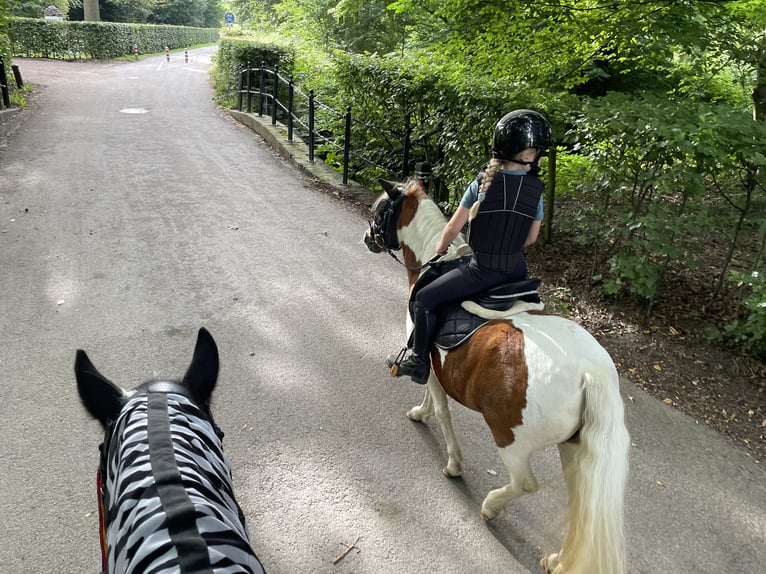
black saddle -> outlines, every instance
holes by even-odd
[[[439,309],[436,329],[435,344],[444,349],[451,349],[459,345],[469,338],[475,331],[489,321],[466,310],[461,306],[462,300],[449,303]],[[474,302],[483,307],[491,310],[500,311],[508,310],[517,300],[532,303],[541,303],[537,290],[541,281],[535,278],[531,278],[515,282],[504,284],[479,293],[466,299]],[[413,288],[411,302],[418,290],[431,282],[444,273],[471,260],[469,256],[443,262],[439,261],[431,264],[429,269],[423,272]]]
[[[471,313],[461,306],[462,300],[450,304],[438,312],[436,332],[434,343],[444,349],[452,349],[463,343],[490,320]],[[528,279],[522,281],[501,285],[466,299],[475,302],[485,308],[498,311],[508,310],[517,301],[523,301],[533,303],[540,303],[537,288],[540,283],[540,279]]]
[[[501,285],[480,293],[470,299],[483,307],[494,310],[506,310],[517,300],[534,303],[539,303],[540,299],[537,290],[541,281],[535,278],[515,282]]]

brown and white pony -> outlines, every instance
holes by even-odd
[[[484,324],[467,342],[448,351],[434,346],[431,351],[432,369],[422,403],[406,413],[411,420],[422,421],[435,413],[445,437],[449,462],[442,472],[452,478],[462,473],[462,454],[453,430],[446,396],[482,414],[492,433],[501,458],[509,473],[508,485],[490,492],[483,501],[481,515],[486,522],[498,516],[512,499],[539,489],[530,466],[531,453],[552,445],[557,445],[568,491],[568,528],[561,551],[543,558],[540,566],[555,574],[624,574],[626,569],[623,509],[628,467],[629,436],[624,421],[624,406],[620,396],[618,373],[607,351],[584,329],[568,319],[535,311],[525,311]],[[446,221],[441,211],[416,182],[397,184],[381,181],[386,192],[372,205],[373,219],[364,239],[370,252],[391,252],[401,248],[411,288],[423,264],[433,258],[436,245]],[[460,236],[449,250],[468,247]]]

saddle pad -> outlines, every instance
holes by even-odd
[[[458,306],[452,307],[440,315],[437,325],[437,330],[434,342],[436,346],[444,350],[449,350],[458,346],[467,340],[482,326],[492,320],[508,319],[517,314],[532,310],[543,310],[544,304],[540,303],[532,303],[521,300],[517,300],[514,304],[502,311],[484,308],[473,301],[464,301]]]
[[[437,325],[436,336],[433,342],[441,349],[448,350],[456,347],[466,340],[478,329],[489,321],[465,310],[459,305],[455,305],[443,313],[440,313]]]

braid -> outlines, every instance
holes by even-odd
[[[479,198],[472,206],[469,215],[469,221],[475,218],[478,211],[481,200],[482,194],[486,194],[496,174],[504,162],[500,159],[492,158],[489,162],[479,188]]]

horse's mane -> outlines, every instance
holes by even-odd
[[[410,180],[404,185],[404,192],[408,198],[416,199],[418,206],[416,215],[412,222],[412,233],[408,233],[406,242],[415,253],[424,261],[430,259],[434,254],[434,249],[446,224],[446,217],[439,206],[430,197],[416,181]],[[453,241],[453,245],[458,246],[465,243],[465,239],[462,233]]]

